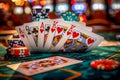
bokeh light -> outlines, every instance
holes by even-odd
[[[61,13],[67,11],[68,11],[68,7],[69,7],[67,3],[59,3],[58,5],[57,3],[55,10],[57,11],[55,12]]]
[[[14,10],[15,15],[16,14],[20,14],[18,15],[23,14],[23,8],[21,7],[15,7]]]
[[[25,7],[24,11],[26,14],[30,14],[31,12],[31,8],[27,6],[28,7]]]
[[[43,7],[44,8],[50,9],[50,12],[54,11],[53,10],[53,5],[51,4],[49,4]]]
[[[78,13],[84,13],[85,12],[87,7],[86,6],[84,3],[77,3],[73,5],[72,6],[72,10]]]
[[[92,5],[92,9],[95,10],[105,10],[105,5],[101,3],[95,3]]]

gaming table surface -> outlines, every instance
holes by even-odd
[[[120,80],[120,70],[119,68],[117,69],[106,71],[102,70],[98,70],[94,69],[90,66],[90,62],[97,59],[104,59],[108,58],[119,61],[120,63],[120,46],[98,46],[93,50],[89,52],[83,53],[79,52],[65,53],[41,53],[35,52],[37,53],[32,53],[29,57],[19,58],[17,58],[11,57],[9,60],[1,62],[0,64],[4,63],[4,65],[0,65],[0,80]],[[48,57],[52,57],[50,56],[61,56],[74,59],[81,60],[84,62],[73,65],[57,69],[43,73],[38,74],[31,76],[26,76],[7,67],[6,66],[6,65],[11,64],[22,62],[34,60],[41,59]]]

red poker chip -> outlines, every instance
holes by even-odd
[[[14,56],[15,57],[25,57],[30,55],[30,52],[27,47],[23,46],[14,46],[16,47],[12,47],[10,50],[10,54]]]
[[[119,67],[120,67],[120,63],[119,62],[115,60],[106,59],[102,59],[100,60],[95,60],[90,63],[90,66],[95,69],[102,70],[113,70]]]

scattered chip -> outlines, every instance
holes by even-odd
[[[90,66],[95,69],[100,70],[113,70],[119,67],[120,67],[120,63],[119,62],[115,60],[106,59],[102,59],[100,60],[95,60],[90,63]]]

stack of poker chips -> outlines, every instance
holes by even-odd
[[[6,37],[6,43],[8,47],[21,46],[25,46],[23,42],[19,36],[20,35],[16,34],[14,35],[10,35]]]
[[[78,19],[79,13],[71,12],[63,12],[65,13],[61,13],[63,14],[61,15],[64,20],[67,21],[79,21],[79,17]]]
[[[26,57],[30,55],[30,51],[26,48],[28,47],[23,46],[19,47],[21,46],[15,46],[17,47],[12,47],[10,51],[10,54],[14,56],[15,57]]]
[[[6,43],[8,47],[7,49],[8,53],[10,53],[12,56],[17,57],[25,57],[30,55],[30,52],[24,44],[22,40],[21,39],[18,34],[13,34],[15,35],[10,35],[6,37]]]
[[[48,9],[44,9],[42,8],[38,9],[40,8],[36,9],[33,9],[32,12],[32,17],[33,21],[39,21],[41,19],[48,19],[48,17],[49,19],[48,14],[50,10]]]

